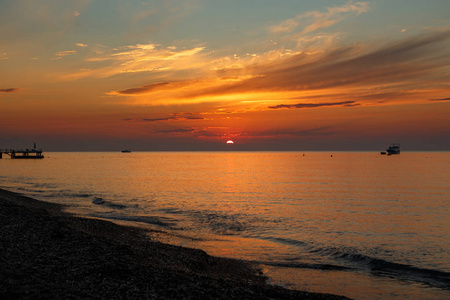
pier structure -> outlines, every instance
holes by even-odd
[[[43,159],[44,157],[42,151],[42,149],[38,149],[34,148],[35,149],[19,149],[21,150],[13,149],[0,149],[0,159],[2,159],[3,154],[9,155],[11,159]]]

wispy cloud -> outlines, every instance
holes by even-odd
[[[64,1],[44,0],[38,1],[9,1],[7,4],[6,1],[0,1],[2,16],[0,30],[3,39],[8,39],[8,44],[19,39],[25,39],[34,44],[33,49],[28,49],[34,52],[42,46],[46,49],[50,49],[55,45],[59,43],[54,40],[63,40],[73,33],[73,29],[79,25],[79,17],[89,6],[91,0]]]
[[[75,50],[69,50],[65,51],[62,51],[55,53],[55,56],[61,57],[77,54],[77,51]]]
[[[7,93],[17,92],[19,90],[16,88],[7,88],[5,89],[0,89],[0,92]]]
[[[8,57],[7,53],[3,53],[5,52],[1,53],[0,54],[0,59],[5,59],[5,60],[10,58]]]
[[[331,135],[335,133],[334,129],[330,127],[314,127],[316,128],[311,128],[300,130],[276,130],[268,131],[263,133],[257,132],[251,132],[247,133],[249,136],[258,137],[258,136],[263,137],[269,137],[292,136],[310,137],[321,136],[326,136]]]
[[[156,83],[140,87],[136,88],[132,88],[120,91],[114,92],[111,94],[121,94],[125,95],[130,94],[139,94],[152,91],[157,90],[163,87],[166,87],[171,84],[168,82],[158,82],[160,83]]]
[[[171,121],[176,121],[197,120],[202,120],[204,119],[200,114],[196,113],[173,113],[166,117],[152,118],[148,118],[136,119],[130,118],[124,119],[124,121],[143,122],[150,122]]]
[[[88,71],[69,74],[61,77],[66,80],[75,80],[80,78],[89,77],[105,78],[121,74],[148,72],[178,72],[184,70],[204,69],[206,63],[202,58],[205,47],[195,47],[184,49],[179,49],[175,47],[162,47],[161,45],[149,43],[150,44],[140,44],[132,45],[110,49],[103,48],[102,51],[93,52],[91,57],[87,58],[85,62],[94,64],[101,62],[106,66],[94,68]]]
[[[79,43],[75,43],[76,46],[84,48],[89,46],[87,44]]]
[[[119,91],[114,91],[107,94],[112,95],[139,95],[148,93],[165,91],[168,92],[182,89],[186,87],[198,86],[198,85],[202,86],[208,85],[207,81],[193,80],[192,81],[166,82],[159,82],[144,86],[133,88],[131,88]]]
[[[153,132],[155,133],[159,133],[176,134],[180,134],[191,133],[196,131],[196,129],[192,128],[179,128],[177,129],[158,130]]]
[[[388,44],[376,49],[365,50],[357,47],[338,48],[332,51],[311,55],[307,53],[301,53],[284,58],[284,57],[266,64],[251,65],[237,71],[239,74],[244,73],[257,76],[237,82],[228,82],[220,87],[198,90],[186,95],[186,97],[218,95],[249,92],[253,91],[266,92],[296,91],[300,92],[316,90],[324,90],[341,87],[354,88],[358,92],[366,95],[370,93],[399,93],[403,90],[409,90],[420,84],[422,89],[426,89],[427,82],[432,89],[435,84],[431,81],[424,81],[427,77],[441,83],[439,71],[449,67],[450,57],[444,53],[450,39],[450,31],[446,31],[413,37],[402,41]],[[234,70],[227,70],[228,75],[233,75]]]
[[[314,53],[304,52],[286,54],[280,52],[254,57],[230,60],[222,60],[222,69],[217,61],[210,64],[216,67],[216,78],[158,82],[143,86],[113,92],[109,95],[150,95],[146,99],[172,98],[178,101],[191,101],[196,98],[200,102],[219,101],[218,97],[224,101],[261,100],[266,99],[278,104],[271,105],[269,109],[320,107],[338,105],[347,105],[386,104],[398,101],[410,101],[416,97],[420,101],[428,90],[435,90],[437,84],[441,84],[450,63],[450,57],[445,53],[446,45],[449,45],[450,31],[443,31],[420,35],[399,41],[384,44],[376,48],[356,46],[336,48],[332,50]],[[306,99],[312,99],[304,103],[298,103]],[[326,99],[337,99],[334,103]]]
[[[337,6],[328,8],[324,11],[313,11],[300,14],[293,18],[285,20],[269,28],[272,33],[292,32],[299,27],[302,27],[301,34],[309,33],[335,24],[347,17],[369,11],[369,2],[356,2],[350,1],[341,6]]]
[[[313,108],[331,106],[352,106],[359,105],[354,102],[356,101],[342,101],[344,102],[339,102],[319,103],[308,103],[288,104],[282,104],[274,106],[269,106],[269,108],[274,109],[281,109],[285,108],[290,109]]]
[[[450,97],[448,98],[435,99],[431,99],[431,101],[450,101]]]

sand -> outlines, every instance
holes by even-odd
[[[97,299],[246,299],[348,299],[344,297],[327,294],[300,292],[266,284],[267,278],[253,265],[242,261],[209,256],[203,251],[169,245],[150,240],[147,230],[131,227],[121,226],[108,221],[76,217],[64,212],[60,205],[40,201],[0,189],[0,299],[30,299],[53,298],[78,299],[82,298]]]

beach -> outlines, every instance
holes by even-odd
[[[64,212],[61,205],[39,201],[22,195],[4,190],[0,190],[0,298],[6,299],[73,298],[89,298],[108,299],[115,298],[138,299],[348,299],[344,297],[327,294],[301,292],[267,284],[267,278],[258,270],[257,266],[242,261],[209,256],[204,251],[165,244],[151,240],[152,232],[145,229],[122,226],[104,220],[76,217]]]

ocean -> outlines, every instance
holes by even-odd
[[[242,259],[260,264],[272,283],[301,290],[338,294],[357,299],[450,299],[450,152],[403,152],[399,155],[381,155],[376,152],[135,152],[129,153],[97,152],[45,153],[44,160],[12,160],[4,156],[0,161],[0,187],[42,200],[66,205],[66,210],[79,215],[106,219],[121,223],[166,231],[169,235],[161,235],[161,241],[201,249],[212,255]]]

